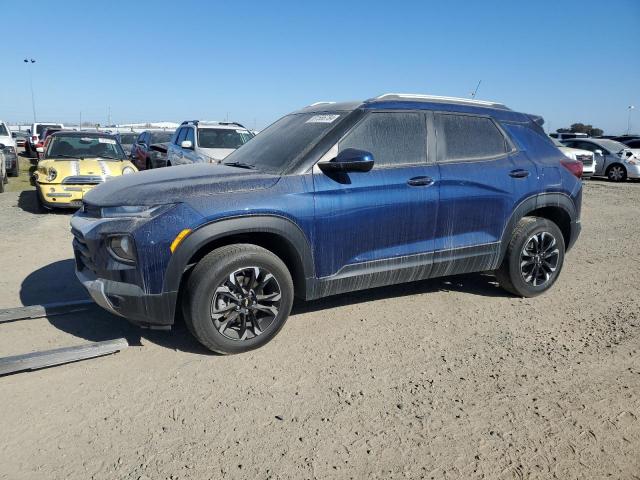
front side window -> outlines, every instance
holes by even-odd
[[[426,163],[426,126],[423,114],[414,112],[373,112],[366,117],[347,134],[338,144],[338,152],[348,148],[353,148],[368,151],[373,155],[375,167],[396,165]]]
[[[503,155],[509,151],[506,139],[492,120],[488,118],[467,115],[439,114],[438,118],[440,129],[438,140],[439,160],[449,162],[487,159]]]
[[[180,128],[176,137],[176,139],[175,144],[179,146],[180,146],[181,142],[185,139],[186,133],[186,127],[181,127],[183,128]]]
[[[188,141],[190,141],[193,147],[195,147],[195,139],[194,132],[193,128],[191,128],[187,127],[186,130],[185,140]]]
[[[234,149],[238,148],[250,140],[252,136],[248,131],[244,130],[212,128],[200,128],[198,131],[198,145],[202,148],[213,148]]]

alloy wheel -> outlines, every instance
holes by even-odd
[[[537,287],[545,285],[552,277],[557,270],[560,254],[555,237],[548,232],[539,232],[530,237],[525,244],[521,252],[520,267],[522,277],[526,283]]]
[[[211,318],[217,331],[227,338],[238,341],[252,339],[263,333],[275,320],[279,311],[282,296],[280,286],[273,274],[261,267],[252,266],[238,269],[231,273],[226,280],[216,288],[211,303]]]
[[[625,173],[624,168],[618,165],[615,165],[610,168],[609,173],[609,179],[615,181],[620,181],[624,179]]]

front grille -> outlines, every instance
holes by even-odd
[[[70,176],[65,178],[62,182],[62,184],[67,184],[96,185],[105,182],[105,178],[100,176],[90,176]]]
[[[81,232],[76,229],[72,228],[71,231],[74,237],[74,242],[73,242],[75,253],[77,270],[81,271],[86,268],[94,272],[96,271],[96,267],[92,259],[88,248],[83,236]]]
[[[581,162],[582,162],[584,166],[591,166],[593,163],[593,156],[589,155],[576,155],[576,159]]]

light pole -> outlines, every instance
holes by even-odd
[[[636,107],[632,105],[629,105],[628,108],[628,117],[627,134],[628,136],[630,133],[630,125],[631,111]]]
[[[28,59],[26,57],[23,61],[27,64],[29,73],[30,85],[31,95],[32,105],[34,124],[36,121],[36,113],[34,95],[32,77],[32,69],[28,66],[37,63],[35,62],[37,61],[32,58]]]

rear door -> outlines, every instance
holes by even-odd
[[[494,259],[505,226],[516,205],[529,189],[537,174],[535,165],[523,154],[518,153],[496,122],[488,116],[445,113],[436,113],[435,117],[437,126],[437,156],[440,173],[440,200],[435,238],[434,275],[441,275],[482,270]]]
[[[427,140],[426,115],[422,112],[406,112],[370,112],[327,153],[322,160],[330,160],[345,148],[356,148],[372,153],[375,163],[372,171],[334,174],[326,174],[316,166],[313,173],[315,210],[314,255],[318,277],[341,276],[354,276],[370,273],[416,267],[414,271],[418,279],[427,276],[431,263],[428,253],[432,251],[438,200],[438,165],[427,163]],[[364,288],[370,285],[359,285]]]

